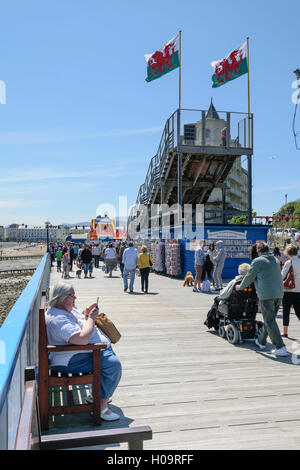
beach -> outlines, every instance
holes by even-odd
[[[0,242],[0,267],[0,271],[7,271],[15,269],[35,269],[38,265],[42,256],[43,256],[46,251],[46,244],[28,243],[6,242]],[[6,273],[0,273],[0,328],[13,306],[31,278],[33,273]],[[20,259],[2,260],[1,259],[7,257],[17,257]]]

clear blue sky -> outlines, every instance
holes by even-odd
[[[165,121],[178,106],[178,69],[150,83],[145,82],[146,66],[144,54],[153,52],[182,30],[182,107],[207,109],[212,95],[216,109],[247,112],[247,75],[216,89],[212,89],[210,62],[223,57],[250,36],[251,110],[254,114],[253,206],[259,215],[271,214],[283,204],[287,193],[289,202],[300,197],[299,163],[300,151],[296,151],[292,134],[294,69],[300,66],[299,41],[299,3],[295,0],[269,0],[245,2],[231,0],[210,2],[195,0],[151,1],[135,0],[108,2],[97,0],[54,0],[50,2],[16,0],[1,4],[0,55],[0,79],[6,83],[6,104],[0,105],[0,224],[18,223],[41,224],[48,219],[53,223],[86,221],[95,216],[99,205],[105,203],[117,205],[119,196],[127,195],[129,205],[135,202],[139,187],[143,183],[150,159],[156,152]]]

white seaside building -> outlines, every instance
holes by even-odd
[[[237,157],[235,162],[225,181],[225,203],[226,209],[234,209],[242,211],[247,211],[248,203],[248,193],[247,189],[248,185],[248,174],[241,164],[241,157]],[[205,120],[205,141],[207,145],[216,146],[221,146],[221,132],[227,125],[226,121],[220,117],[211,100],[210,107],[206,113]],[[223,193],[221,188],[215,188],[212,192],[206,204],[206,209],[222,209],[222,203]],[[201,145],[202,139],[202,119],[195,124],[196,130],[196,139],[195,144]],[[230,142],[230,147],[236,147],[240,145],[237,139],[232,139]]]
[[[6,235],[7,239],[11,241],[30,242],[47,242],[47,229],[42,227],[34,226],[11,224],[6,230]],[[49,242],[64,241],[66,237],[68,232],[66,228],[61,226],[49,226],[48,230]]]

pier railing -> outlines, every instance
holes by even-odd
[[[37,366],[38,362],[38,316],[42,291],[48,291],[51,265],[50,255],[45,254],[35,272],[26,287],[9,313],[0,329],[0,450],[13,449],[18,423],[21,408],[24,389],[24,371],[27,366]]]

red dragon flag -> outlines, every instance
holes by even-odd
[[[213,69],[212,82],[213,82],[212,87],[214,88],[219,87],[230,81],[235,79],[248,72],[247,47],[247,42],[245,41],[242,45],[231,52],[223,59],[211,62],[211,65]]]
[[[178,35],[169,41],[157,51],[151,54],[144,55],[147,63],[147,76],[146,81],[149,82],[156,79],[180,66],[179,57],[179,37]]]

